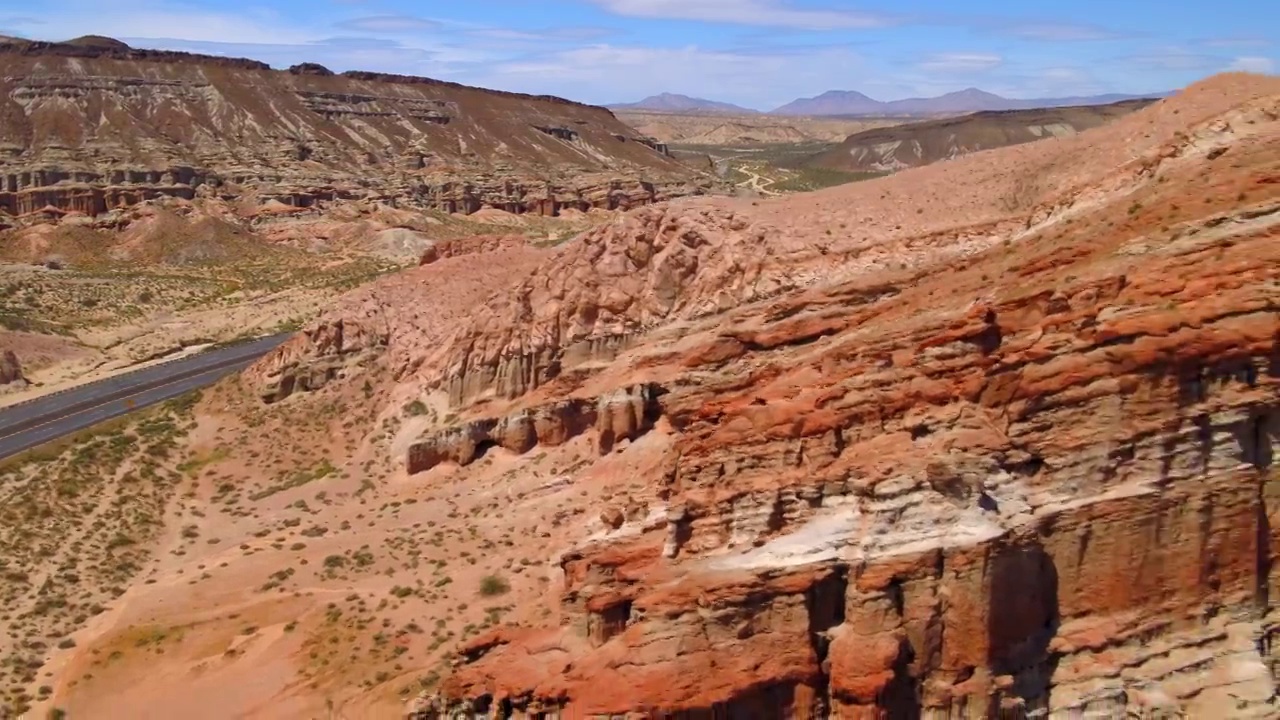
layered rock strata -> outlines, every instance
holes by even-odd
[[[1094,184],[1106,193],[1065,184],[1074,200],[1042,215],[1040,207],[974,252],[920,268],[909,278],[841,270],[815,276],[808,263],[838,247],[817,241],[806,250],[758,220],[717,221],[716,240],[700,239],[676,218],[647,213],[552,260],[568,280],[548,271],[497,299],[435,359],[442,389],[460,410],[539,404],[570,392],[661,382],[663,425],[671,449],[661,473],[646,478],[651,509],[559,555],[561,625],[500,628],[463,646],[435,707],[513,717],[679,716],[855,718],[1122,717],[1274,717],[1278,700],[1274,653],[1280,475],[1274,463],[1280,416],[1280,94],[1235,108]],[[564,363],[570,347],[609,342],[609,362]],[[675,276],[675,293],[654,292],[655,278]],[[484,421],[483,443],[500,436],[497,419]],[[435,452],[436,460],[459,460],[465,453]],[[734,245],[757,232],[765,241]]]
[[[0,212],[19,217],[50,208],[94,215],[162,197],[232,199],[247,195],[301,207],[374,196],[391,198],[407,207],[465,213],[487,208],[554,216],[564,209],[624,209],[704,190],[708,184],[653,143],[617,120],[608,110],[556,98],[485,90],[422,78],[355,72],[337,74],[309,69],[276,72],[255,61],[128,48],[125,44],[83,45],[4,40],[0,50]]]
[[[296,392],[314,391],[355,368],[372,362],[384,351],[389,339],[384,319],[379,318],[376,313],[371,313],[361,320],[339,319],[331,321],[323,321],[291,338],[257,367],[259,393],[262,400],[267,403],[277,402]]]
[[[538,272],[476,311],[475,319],[456,334],[442,361],[447,367],[446,389],[452,402],[462,403],[488,396],[514,398],[540,386],[570,368],[586,362],[610,360],[632,335],[677,319],[702,317],[798,284],[792,273],[765,276],[764,267],[774,264],[780,249],[765,240],[768,231],[729,211],[671,205],[631,213],[580,238],[572,252],[559,253]]]
[[[662,411],[658,400],[666,391],[658,385],[647,384],[619,389],[597,398],[576,398],[521,410],[499,418],[480,418],[436,432],[411,444],[407,456],[407,468],[410,473],[422,472],[447,461],[464,466],[473,462],[491,448],[498,447],[521,455],[538,445],[557,446],[589,430],[593,430],[600,453],[609,452],[618,442],[634,439],[651,429]]]
[[[1103,105],[978,112],[961,116],[862,131],[846,137],[839,145],[806,161],[812,166],[859,172],[892,172],[956,158],[967,154],[1054,137],[1070,136],[1097,127],[1151,104],[1154,100],[1138,99]]]

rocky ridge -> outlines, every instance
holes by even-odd
[[[813,166],[851,171],[874,172],[890,172],[956,158],[965,154],[1054,137],[1072,135],[1107,123],[1150,104],[1152,100],[1129,100],[1108,105],[979,112],[964,116],[865,131],[847,137],[839,146],[820,154],[808,163]]]
[[[0,119],[0,212],[19,218],[48,208],[96,216],[158,197],[230,199],[252,194],[258,201],[305,207],[372,197],[415,208],[467,213],[488,207],[519,213],[558,214],[561,209],[627,208],[701,190],[697,174],[668,156],[664,146],[639,135],[604,109],[557,98],[484,90],[436,80],[362,72],[332,73],[314,65],[277,72],[256,61],[129,48],[121,43],[56,43],[9,41],[0,44]]]
[[[418,398],[429,411],[402,424],[388,446],[413,484],[458,488],[495,457],[508,474],[535,468],[542,453],[578,442],[587,466],[625,467],[625,501],[576,509],[588,520],[546,561],[559,601],[554,623],[533,615],[464,643],[438,693],[414,705],[415,718],[462,710],[523,718],[678,713],[795,717],[1186,716],[1272,717],[1277,698],[1272,651],[1276,492],[1274,448],[1280,423],[1279,87],[1273,79],[1232,74],[1204,83],[1099,130],[1002,150],[829,191],[768,201],[684,200],[628,213],[568,244],[527,256],[499,282],[476,290],[487,299],[441,323],[420,314],[445,299],[426,294],[378,307],[391,339],[377,353],[378,377],[396,384],[391,410]],[[445,277],[449,262],[497,265],[506,249],[481,241],[481,255],[443,257],[414,271]],[[324,357],[308,333],[288,352],[302,360]],[[330,320],[359,317],[368,303],[337,309]],[[571,516],[578,494],[547,498]],[[281,356],[268,358],[248,376],[256,382]],[[576,487],[567,475],[545,487]]]
[[[1272,717],[1278,696],[1273,657],[1277,476],[1273,459],[1280,419],[1279,194],[1280,87],[1270,80],[1233,76],[1212,81],[1077,141],[1098,153],[1067,170],[1055,160],[1076,153],[1075,138],[1004,151],[985,206],[962,223],[937,217],[897,223],[871,238],[804,235],[798,219],[804,207],[851,206],[854,193],[887,195],[997,163],[956,161],[942,176],[892,178],[751,208],[729,202],[681,203],[631,214],[558,252],[534,275],[494,297],[440,349],[404,363],[399,378],[419,378],[462,417],[424,432],[404,457],[411,472],[469,462],[491,446],[518,455],[564,434],[528,429],[577,402],[644,385],[655,399],[631,433],[657,434],[668,449],[659,472],[645,478],[648,510],[620,515],[555,558],[563,622],[555,627],[505,627],[465,644],[439,696],[413,712],[424,718],[447,707],[529,718],[688,712],[841,718],[1159,713],[1205,718],[1229,706],[1233,717]],[[1048,165],[1057,170],[1027,189],[1027,174]],[[768,213],[785,203],[797,214],[784,218]]]

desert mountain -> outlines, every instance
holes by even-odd
[[[779,115],[812,116],[837,115],[867,115],[884,114],[885,104],[857,91],[846,91],[832,90],[811,98],[798,99],[771,111],[770,114]]]
[[[818,116],[843,115],[920,116],[1022,109],[1047,108],[1065,106],[1110,104],[1131,99],[1159,97],[1156,95],[1141,96],[1116,94],[1076,97],[1028,99],[1008,99],[973,87],[931,98],[912,98],[883,102],[856,91],[829,91],[815,97],[798,99],[769,112],[778,115]]]
[[[1054,137],[1066,137],[1099,126],[1149,105],[1152,100],[1130,100],[1108,105],[1082,106],[1028,110],[984,111],[956,117],[868,130],[850,136],[838,146],[814,158],[809,164],[817,167],[864,172],[889,172],[955,158],[969,153]]]
[[[609,105],[610,109],[621,111],[640,111],[694,113],[700,112],[707,113],[752,114],[758,111],[741,107],[734,104],[714,101],[679,94],[664,93],[651,96],[637,102]]]
[[[232,198],[253,194],[256,202],[278,201],[294,208],[375,196],[391,199],[402,206],[470,213],[486,207],[518,213],[557,214],[561,208],[626,207],[680,194],[693,173],[667,155],[664,148],[618,121],[608,110],[556,98],[485,90],[431,79],[358,72],[335,74],[316,64],[303,64],[278,72],[257,61],[138,49],[107,39],[90,37],[67,43],[14,41],[0,44],[0,144],[7,150],[0,162],[0,211],[17,216],[49,208],[97,216],[153,197]]]
[[[5,549],[3,637],[38,639],[9,649],[0,667],[10,699],[39,717],[59,708],[71,717],[226,716],[271,718],[707,716],[776,718],[1067,717],[1274,717],[1280,485],[1274,450],[1280,439],[1280,79],[1237,74],[1218,77],[1078,135],[1012,146],[814,193],[762,199],[684,198],[627,211],[553,249],[505,236],[466,237],[430,248],[418,266],[352,290],[270,356],[193,402],[60,455],[6,470],[0,530]]]

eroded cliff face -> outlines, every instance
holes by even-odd
[[[555,98],[484,90],[430,79],[357,72],[336,74],[309,67],[279,72],[253,61],[134,49],[124,45],[89,46],[5,40],[0,47],[0,212],[19,217],[51,208],[94,216],[160,197],[232,199],[251,193],[258,199],[302,207],[372,197],[388,198],[405,207],[467,213],[490,207],[516,213],[557,214],[563,209],[625,209],[699,191],[693,171],[671,158],[662,147],[619,122],[608,110]]]
[[[597,447],[602,454],[607,453],[620,441],[635,439],[650,430],[661,413],[660,397],[666,391],[658,385],[643,385],[619,389],[597,399],[572,398],[544,406],[523,409],[500,418],[481,418],[437,432],[414,443],[408,450],[407,467],[410,473],[421,472],[450,461],[461,466],[469,465],[491,448],[498,447],[520,455],[539,445],[558,446],[590,430],[594,431]]]
[[[553,254],[551,250],[531,245],[523,235],[469,236],[428,244],[419,266],[381,278],[339,298],[328,312],[251,367],[243,376],[262,403],[273,404],[299,393],[310,393],[333,385],[335,380],[359,383],[363,402],[370,400],[363,384],[392,385],[408,376],[429,355],[436,354],[458,326],[475,316],[476,308],[492,296],[496,288],[507,287],[525,278]],[[416,393],[401,400],[408,403]]]
[[[260,378],[259,392],[263,401],[269,403],[282,400],[295,392],[314,391],[360,366],[367,365],[377,359],[386,347],[389,337],[385,319],[374,309],[360,320],[342,319],[321,322],[294,336],[257,368]]]
[[[967,250],[887,274],[864,262],[856,243],[798,238],[758,217],[659,209],[633,214],[557,256],[511,293],[501,293],[417,368],[462,416],[452,426],[428,432],[405,458],[410,471],[469,461],[487,445],[518,456],[563,434],[536,430],[538,417],[575,418],[597,398],[629,388],[662,387],[645,406],[646,432],[662,434],[669,446],[659,470],[645,477],[644,510],[619,514],[555,558],[563,623],[502,628],[465,644],[438,695],[412,711],[420,718],[462,708],[506,717],[687,716],[853,718],[1122,717],[1274,717],[1278,697],[1273,653],[1280,475],[1274,462],[1280,415],[1280,93],[1240,101],[1084,184],[1067,182],[1026,208],[1012,203],[982,242],[952,234]]]
[[[776,256],[784,249],[768,241],[767,230],[726,209],[668,205],[626,214],[608,225],[589,232],[514,288],[500,290],[493,301],[478,308],[473,320],[459,330],[437,361],[444,369],[444,385],[453,404],[493,397],[512,399],[538,388],[564,372],[584,363],[609,361],[634,336],[659,325],[714,314],[741,303],[797,286],[793,271],[765,272],[766,267],[781,268]]]

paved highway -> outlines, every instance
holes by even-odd
[[[0,459],[108,420],[211,384],[223,377],[244,368],[285,341],[291,333],[284,333],[207,351],[188,357],[152,366],[48,395],[0,410]]]

